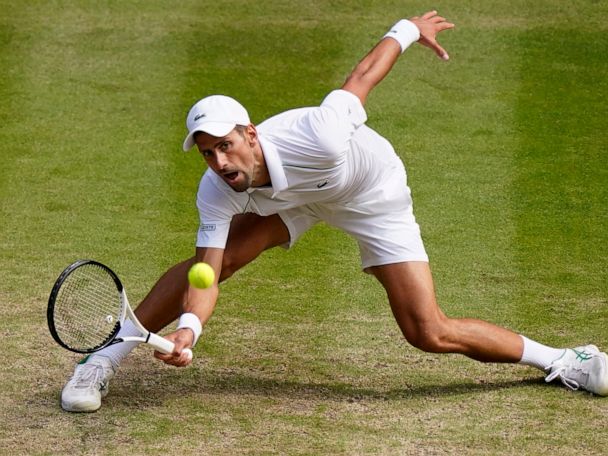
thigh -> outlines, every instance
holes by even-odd
[[[428,258],[421,235],[420,228],[416,221],[407,189],[404,189],[400,194],[385,201],[378,200],[378,204],[370,207],[364,204],[339,206],[335,205],[328,218],[327,222],[343,230],[357,240],[360,252],[362,270],[370,273],[371,267],[376,266],[410,262],[428,262]]]
[[[407,178],[403,164],[399,163],[387,163],[387,167],[376,171],[376,180],[372,181],[348,202],[330,204],[322,215],[324,221],[345,231],[356,239],[359,246],[363,271],[369,272],[372,266],[409,262],[428,262],[428,257],[425,250],[419,226],[414,215],[411,191],[407,184]]]
[[[224,255],[220,281],[227,278],[242,267],[252,261],[264,251],[270,248],[289,243],[289,232],[286,226],[278,215],[262,216],[250,213],[233,216]]]
[[[395,318],[402,331],[407,337],[416,335],[420,330],[427,330],[442,322],[445,318],[436,301],[433,282],[429,264],[425,262],[412,261],[371,267],[369,271],[378,279],[385,289]]]

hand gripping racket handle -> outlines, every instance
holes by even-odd
[[[164,354],[169,354],[173,352],[175,345],[174,343],[166,339],[165,338],[154,333],[149,333],[147,343],[151,345],[160,352]]]
[[[154,333],[149,333],[148,339],[147,343],[151,345],[160,352],[164,354],[171,354],[174,350],[175,344],[161,336]],[[186,353],[189,359],[192,359],[192,352],[190,348],[186,348],[182,351]]]

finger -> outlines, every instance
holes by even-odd
[[[431,18],[437,14],[437,11],[433,10],[426,13],[422,16],[422,20],[423,19],[427,20]]]
[[[447,20],[443,17],[439,16],[435,16],[430,19],[430,22],[437,23],[444,22]]]
[[[153,353],[153,356],[156,358],[164,361],[164,360],[169,358],[170,356],[171,355],[167,355],[155,350]]]
[[[187,348],[185,348],[180,355],[180,359],[186,364],[183,365],[187,365],[191,363],[193,358],[193,354],[191,349]]]
[[[445,30],[454,28],[455,26],[455,24],[447,22],[442,22],[444,23],[437,24],[438,28],[438,32]]]
[[[163,354],[155,351],[154,356],[159,359],[168,364],[179,367],[183,367],[189,365],[192,361],[193,357],[192,350],[188,348],[184,348],[179,352],[174,352],[170,354]]]
[[[434,50],[439,57],[444,60],[449,60],[449,56],[445,49],[441,47],[438,43],[435,42]]]
[[[430,48],[441,58],[444,60],[449,60],[449,56],[445,49],[440,46],[435,40],[430,40],[426,39],[428,40],[421,41],[421,44]]]
[[[173,365],[177,365],[178,361],[177,360],[178,358],[172,354],[165,354],[155,351],[154,353],[154,357],[162,361],[167,364]]]
[[[162,361],[166,364],[174,366],[179,367],[185,366],[188,362],[181,360],[181,355],[176,357],[175,356],[165,355],[158,355],[157,357],[156,353],[154,356]]]
[[[176,360],[180,358],[181,354],[180,352],[174,352],[166,354],[155,350],[153,354],[154,354],[154,357],[165,362],[168,362]]]
[[[192,351],[189,349],[184,349],[180,354],[173,357],[164,362],[173,365],[177,367],[184,367],[192,363]]]

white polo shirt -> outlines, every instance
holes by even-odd
[[[261,147],[270,176],[271,187],[251,188],[244,192],[236,192],[209,168],[202,177],[197,194],[197,206],[201,217],[196,246],[221,248],[225,247],[232,217],[237,214],[251,212],[261,215],[269,215],[304,205],[316,203],[348,203],[360,193],[382,182],[384,169],[404,167],[394,152],[390,156],[373,154],[375,150],[392,148],[386,140],[363,124],[368,118],[358,97],[348,91],[335,90],[324,99],[320,106],[290,110],[272,117],[260,124],[257,128]]]

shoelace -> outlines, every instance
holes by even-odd
[[[78,371],[74,377],[75,387],[80,389],[84,389],[89,388],[93,385],[100,385],[103,383],[99,381],[99,379],[103,372],[103,367],[90,364],[84,364]]]
[[[574,380],[569,378],[565,374],[566,369],[567,371],[567,366],[562,366],[557,369],[549,374],[546,378],[546,382],[548,383],[559,377],[559,378],[563,384],[572,390],[579,390],[580,384]],[[551,365],[546,368],[551,370],[552,366]]]

